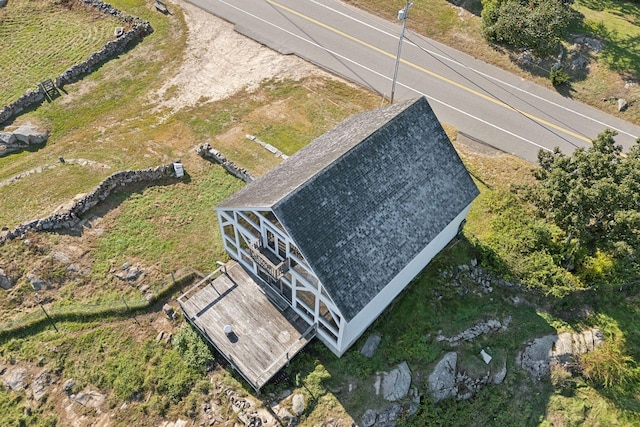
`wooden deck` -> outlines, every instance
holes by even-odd
[[[291,307],[282,312],[268,299],[264,291],[247,271],[235,261],[231,261],[190,289],[178,299],[185,316],[257,391],[272,378],[298,352],[315,336],[315,329],[298,317]],[[232,334],[227,335],[224,330],[225,325],[230,325],[233,330]]]

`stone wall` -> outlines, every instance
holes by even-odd
[[[101,50],[92,54],[88,59],[67,69],[59,76],[53,79],[56,87],[62,88],[66,85],[77,81],[92,72],[95,66],[110,59],[126,50],[130,44],[135,44],[154,31],[149,23],[138,18],[121,12],[113,6],[100,0],[77,0],[97,9],[103,13],[111,15],[126,23],[130,24],[132,28],[116,39],[107,42]],[[30,89],[14,102],[0,109],[0,124],[5,122],[15,117],[24,111],[38,106],[45,100],[45,92],[40,86],[34,90]]]
[[[173,163],[148,169],[121,171],[113,174],[100,183],[92,192],[73,201],[70,207],[58,211],[47,217],[26,222],[19,225],[13,230],[4,227],[0,235],[0,243],[5,241],[24,237],[27,232],[36,231],[48,231],[73,228],[79,224],[84,213],[106,199],[115,188],[125,188],[130,185],[142,182],[153,182],[175,176]]]
[[[205,143],[197,147],[196,151],[198,155],[205,159],[219,164],[231,174],[247,183],[254,181],[255,177],[247,170],[230,161],[220,152],[212,148],[209,143]]]

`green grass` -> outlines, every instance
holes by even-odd
[[[618,1],[606,0],[602,1],[584,0],[577,0],[574,8],[584,16],[582,31],[593,34],[602,38],[605,43],[605,47],[599,55],[599,62],[603,63],[610,69],[631,77],[640,77],[640,4],[627,1]]]
[[[3,201],[3,207],[0,211],[0,225],[12,228],[23,222],[38,218],[47,216],[52,213],[53,208],[69,202],[70,198],[81,193],[89,192],[105,178],[113,172],[109,170],[87,166],[82,166],[74,164],[62,164],[54,168],[30,175],[6,186],[0,187],[0,197]],[[65,185],[55,186],[41,185],[48,182],[64,182]]]
[[[56,427],[56,416],[52,413],[44,414],[45,410],[50,409],[45,406],[37,408],[33,410],[28,399],[25,397],[24,392],[18,393],[6,390],[3,385],[0,385],[0,414],[2,414],[2,421],[4,426],[9,427],[20,427],[24,426],[43,427]]]
[[[42,1],[14,0],[9,5],[0,9],[0,42],[2,46],[0,53],[0,75],[5,76],[0,81],[0,105],[5,105],[14,101],[28,89],[33,89],[40,82],[48,78],[54,78],[70,67],[85,60],[94,52],[100,50],[106,42],[114,38],[113,31],[116,26],[127,26],[123,22],[108,15],[100,13],[89,7],[84,7],[75,1],[62,3],[51,0]]]
[[[119,208],[120,212],[110,232],[100,237],[96,243],[94,271],[97,276],[103,276],[111,265],[120,265],[128,259],[134,259],[144,265],[159,265],[163,272],[170,272],[186,266],[191,266],[201,271],[211,271],[215,269],[215,262],[226,258],[219,233],[214,206],[243,186],[242,182],[229,175],[220,167],[212,165],[204,174],[191,177],[191,181],[164,187],[149,187],[140,193],[124,194],[125,198]]]

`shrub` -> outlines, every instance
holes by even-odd
[[[617,341],[606,341],[602,346],[590,352],[585,353],[579,357],[579,365],[582,370],[582,374],[584,378],[596,384],[607,388],[615,385],[619,385],[623,386],[634,380],[637,374],[634,370],[632,357],[625,354],[621,343]]]
[[[550,79],[553,86],[557,87],[568,84],[570,81],[570,76],[561,68],[556,68],[555,66],[550,69]]]
[[[553,0],[532,0],[528,1],[514,0],[483,0],[482,29],[484,37],[491,42],[503,43],[516,48],[528,48],[538,55],[548,55],[556,51],[559,47],[561,38],[565,35],[573,18],[574,14],[568,2]]]
[[[213,361],[212,355],[207,345],[202,338],[189,324],[185,324],[178,332],[173,339],[173,343],[175,348],[188,366],[194,367],[204,373],[208,364]]]

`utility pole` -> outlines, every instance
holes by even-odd
[[[407,23],[408,15],[409,8],[413,6],[413,2],[410,3],[406,0],[405,8],[398,11],[398,20],[403,20],[401,34],[399,40],[393,80],[390,100],[390,104],[393,104],[394,100],[395,89],[399,67],[401,52],[402,44]]]

